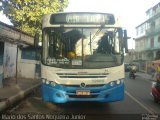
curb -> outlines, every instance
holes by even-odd
[[[10,97],[5,101],[4,102],[0,102],[0,113],[1,113],[9,107],[11,106],[18,101],[22,99],[30,93],[35,89],[39,87],[41,84],[42,83],[39,83],[35,85],[23,91],[22,91],[15,95]]]

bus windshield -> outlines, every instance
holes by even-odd
[[[111,67],[121,65],[123,62],[123,57],[122,40],[121,36],[122,32],[118,32],[120,28],[44,28],[43,31],[43,46],[42,63],[49,66],[53,66],[59,68],[64,68],[69,69],[67,68],[77,69],[81,68],[86,69],[94,69]]]

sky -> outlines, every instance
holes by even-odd
[[[67,8],[66,7],[65,12],[101,12],[112,13],[119,17],[121,21],[122,25],[128,32],[128,36],[132,38],[129,41],[129,48],[134,48],[135,45],[134,44],[133,38],[137,37],[136,36],[136,34],[135,27],[139,25],[146,20],[146,13],[145,13],[148,9],[152,7],[159,2],[160,2],[160,0],[69,0],[69,4]],[[1,21],[10,25],[11,25],[10,21],[0,12],[0,21]]]
[[[65,9],[66,12],[97,12],[112,13],[119,17],[120,20],[122,24],[122,27],[128,31],[128,36],[132,38],[127,42],[129,42],[129,46],[128,46],[130,49],[135,48],[135,43],[132,39],[136,37],[136,32],[135,27],[139,25],[147,19],[146,16],[146,11],[150,8],[157,4],[160,0],[69,0],[69,4],[68,8]]]

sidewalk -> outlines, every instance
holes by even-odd
[[[22,78],[17,80],[17,85],[16,83],[16,79],[8,79],[4,80],[4,85],[1,89],[0,87],[0,113],[8,107],[12,105],[15,102],[21,99],[22,99],[28,94],[36,88],[40,86],[41,81],[37,79],[38,80],[34,79],[28,79]]]

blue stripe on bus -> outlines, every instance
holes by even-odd
[[[44,84],[42,84],[42,97],[44,101],[47,101],[57,103],[63,103],[73,101],[91,101],[104,102],[108,102],[119,101],[124,99],[124,84],[122,83],[118,85],[116,85],[113,87],[112,87],[108,84],[102,87],[89,87],[91,88],[82,89],[78,87],[67,87],[61,86],[58,88],[53,88],[52,86]],[[75,91],[77,90],[90,90],[91,92],[91,96],[87,98],[82,97],[78,97]]]

